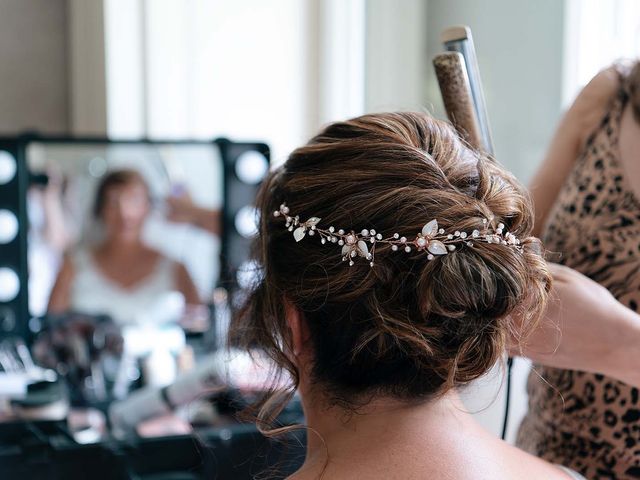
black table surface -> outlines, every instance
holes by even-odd
[[[104,439],[98,443],[82,445],[77,443],[69,433],[65,422],[30,421],[0,422],[0,478],[8,480],[44,479],[51,480],[100,479],[147,480],[198,480],[203,479],[238,480],[258,478],[284,478],[295,471],[303,463],[305,451],[305,430],[299,429],[273,439],[263,436],[254,425],[238,423],[221,428],[202,428],[194,430],[193,434],[153,438]]]

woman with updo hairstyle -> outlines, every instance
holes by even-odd
[[[257,197],[261,220],[254,253],[261,270],[261,277],[232,326],[230,342],[248,349],[259,347],[290,377],[291,389],[272,393],[261,404],[257,425],[269,434],[283,431],[272,426],[275,418],[297,388],[300,393],[307,423],[307,457],[294,479],[564,479],[581,477],[506,444],[481,428],[461,404],[456,391],[485,374],[503,356],[510,331],[532,329],[543,314],[551,282],[540,242],[531,235],[533,213],[527,192],[514,177],[495,162],[463,144],[450,125],[421,113],[389,113],[368,115],[329,125],[306,145],[292,152],[285,164],[271,173]]]

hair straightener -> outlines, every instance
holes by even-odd
[[[447,116],[459,134],[470,146],[493,157],[494,151],[484,96],[474,44],[470,28],[463,25],[450,27],[441,32],[441,40],[444,46],[445,52],[437,55],[432,59]],[[508,426],[511,382],[513,358],[509,357],[507,362],[506,397],[505,410],[501,437],[505,440]]]

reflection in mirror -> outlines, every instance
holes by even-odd
[[[48,174],[49,182],[44,188],[31,188],[28,203],[31,229],[29,247],[31,277],[30,294],[31,312],[37,316],[45,313],[55,278],[62,263],[64,252],[84,258],[92,268],[96,267],[110,291],[127,290],[143,290],[145,273],[156,274],[167,266],[167,260],[184,266],[196,287],[199,300],[207,300],[217,280],[219,268],[219,239],[186,224],[172,223],[166,219],[165,199],[171,195],[188,195],[200,206],[213,210],[222,207],[222,172],[217,150],[211,144],[143,144],[31,143],[27,153],[29,170]],[[109,264],[96,257],[98,248],[116,247],[117,243],[104,245],[108,242],[125,242],[137,233],[148,257],[142,258],[157,268],[144,268],[130,264],[132,276],[119,280],[109,276]],[[98,185],[113,172],[136,172],[141,178],[125,178],[138,175],[126,174],[111,180],[112,187],[102,192],[106,207],[117,206],[116,210],[109,208],[96,212]],[[148,190],[148,206],[137,205],[140,190]],[[123,323],[133,322],[136,318],[118,318]]]
[[[219,274],[220,238],[187,222],[177,223],[168,220],[167,198],[182,197],[211,212],[221,209],[223,196],[223,170],[218,148],[212,143],[70,142],[41,141],[31,143],[27,149],[27,166],[39,183],[30,188],[27,201],[30,224],[28,253],[30,310],[34,316],[47,316],[35,343],[37,361],[53,369],[64,359],[66,378],[76,394],[75,402],[105,401],[124,397],[138,385],[167,385],[175,379],[184,356],[192,355],[186,341],[188,333],[204,333],[210,325],[209,305]],[[0,215],[0,238],[4,221]]]

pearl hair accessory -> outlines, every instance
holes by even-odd
[[[283,202],[278,210],[273,212],[273,217],[281,217],[285,219],[285,227],[292,233],[295,240],[299,242],[307,235],[311,236],[318,235],[321,244],[334,243],[342,247],[342,261],[349,261],[349,265],[353,266],[355,257],[362,257],[369,261],[370,266],[374,267],[375,253],[375,245],[380,244],[390,244],[392,251],[402,250],[407,253],[415,251],[421,253],[426,252],[428,260],[454,252],[459,246],[473,247],[475,242],[507,245],[521,250],[520,242],[517,237],[509,232],[504,232],[505,224],[499,223],[495,229],[489,228],[489,219],[483,219],[481,229],[475,229],[471,233],[456,231],[452,234],[439,227],[436,219],[434,219],[425,224],[422,229],[413,239],[409,239],[396,233],[386,238],[374,229],[363,229],[358,233],[353,230],[349,232],[330,226],[326,229],[317,227],[322,218],[312,217],[303,222],[298,216],[291,216],[287,205]]]

